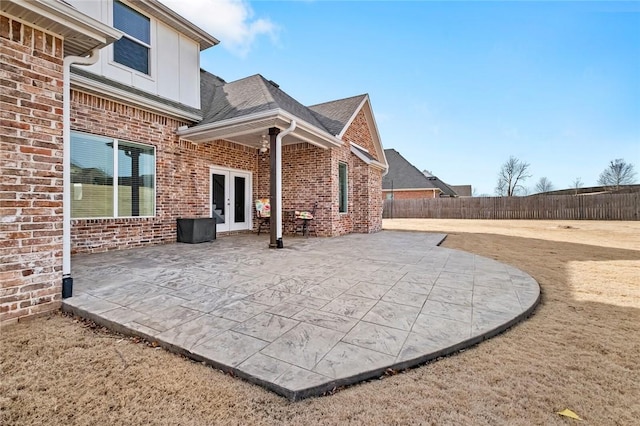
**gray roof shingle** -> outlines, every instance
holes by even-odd
[[[311,106],[309,108],[318,119],[332,135],[336,135],[340,134],[367,95],[363,94],[343,99],[332,101]]]
[[[265,79],[262,75],[258,74],[228,83],[201,69],[201,99],[203,114],[203,120],[198,124],[207,124],[267,111],[280,109],[284,110],[324,131],[329,132],[326,128],[309,109],[284,92],[272,82]]]
[[[443,196],[447,196],[454,197],[458,195],[454,189],[452,188],[447,184],[438,178],[437,176],[429,175],[430,176],[426,176],[433,184],[442,190],[442,194]]]
[[[385,149],[384,152],[389,166],[388,173],[383,177],[382,184],[383,189],[437,189],[439,188],[420,171],[394,149]]]

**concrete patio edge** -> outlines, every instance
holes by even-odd
[[[539,284],[532,279],[537,286],[537,295],[534,300],[519,313],[501,323],[473,334],[468,338],[433,351],[422,353],[419,356],[359,372],[355,374],[330,380],[320,384],[294,389],[287,388],[268,380],[263,379],[241,369],[202,355],[153,335],[132,328],[124,324],[106,318],[100,314],[78,306],[74,306],[71,299],[64,300],[62,304],[63,311],[92,321],[101,326],[122,334],[141,338],[151,342],[155,342],[161,347],[169,351],[206,364],[223,371],[270,390],[292,401],[298,401],[309,397],[326,395],[338,389],[383,376],[391,370],[403,370],[418,367],[438,358],[454,354],[462,350],[478,344],[499,334],[527,318],[533,313],[540,301],[541,296]],[[443,235],[437,242],[439,246],[445,239],[447,235]],[[512,270],[520,272],[530,278],[526,273],[511,267]],[[454,252],[458,250],[445,249]]]

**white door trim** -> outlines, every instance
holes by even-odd
[[[225,175],[225,197],[228,203],[225,209],[225,224],[217,224],[217,232],[225,232],[243,230],[249,230],[253,228],[253,211],[252,184],[253,172],[245,170],[216,166],[209,166],[209,201],[210,217],[214,217],[213,210],[213,174],[218,174]],[[244,177],[246,182],[245,191],[245,221],[240,223],[234,223],[233,211],[234,197],[233,178],[238,176]]]

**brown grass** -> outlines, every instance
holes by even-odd
[[[451,220],[385,220],[385,228],[435,231],[450,233],[443,246],[465,250],[509,263],[530,273],[542,285],[542,303],[531,318],[494,338],[464,352],[391,377],[357,385],[330,396],[291,403],[263,389],[175,355],[87,325],[60,314],[2,328],[0,340],[0,424],[349,424],[569,424],[574,422],[555,413],[569,407],[585,420],[582,424],[638,424],[640,408],[640,222],[457,221]]]

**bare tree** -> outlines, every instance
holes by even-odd
[[[611,160],[609,165],[600,175],[598,181],[599,184],[605,186],[612,187],[617,190],[622,185],[627,185],[635,182],[635,173],[633,164],[627,163],[622,159],[616,159],[612,161]]]
[[[551,191],[555,188],[554,187],[552,183],[549,179],[545,177],[541,177],[538,182],[535,186],[535,191],[538,193],[542,193]]]
[[[576,177],[572,182],[570,187],[574,189],[575,191],[575,195],[579,194],[578,193],[578,190],[584,186],[584,184],[580,177]]]
[[[513,196],[526,190],[522,183],[531,176],[528,172],[530,165],[529,163],[522,161],[511,155],[508,160],[503,164],[499,173],[497,185],[495,189],[497,195],[504,196]]]

